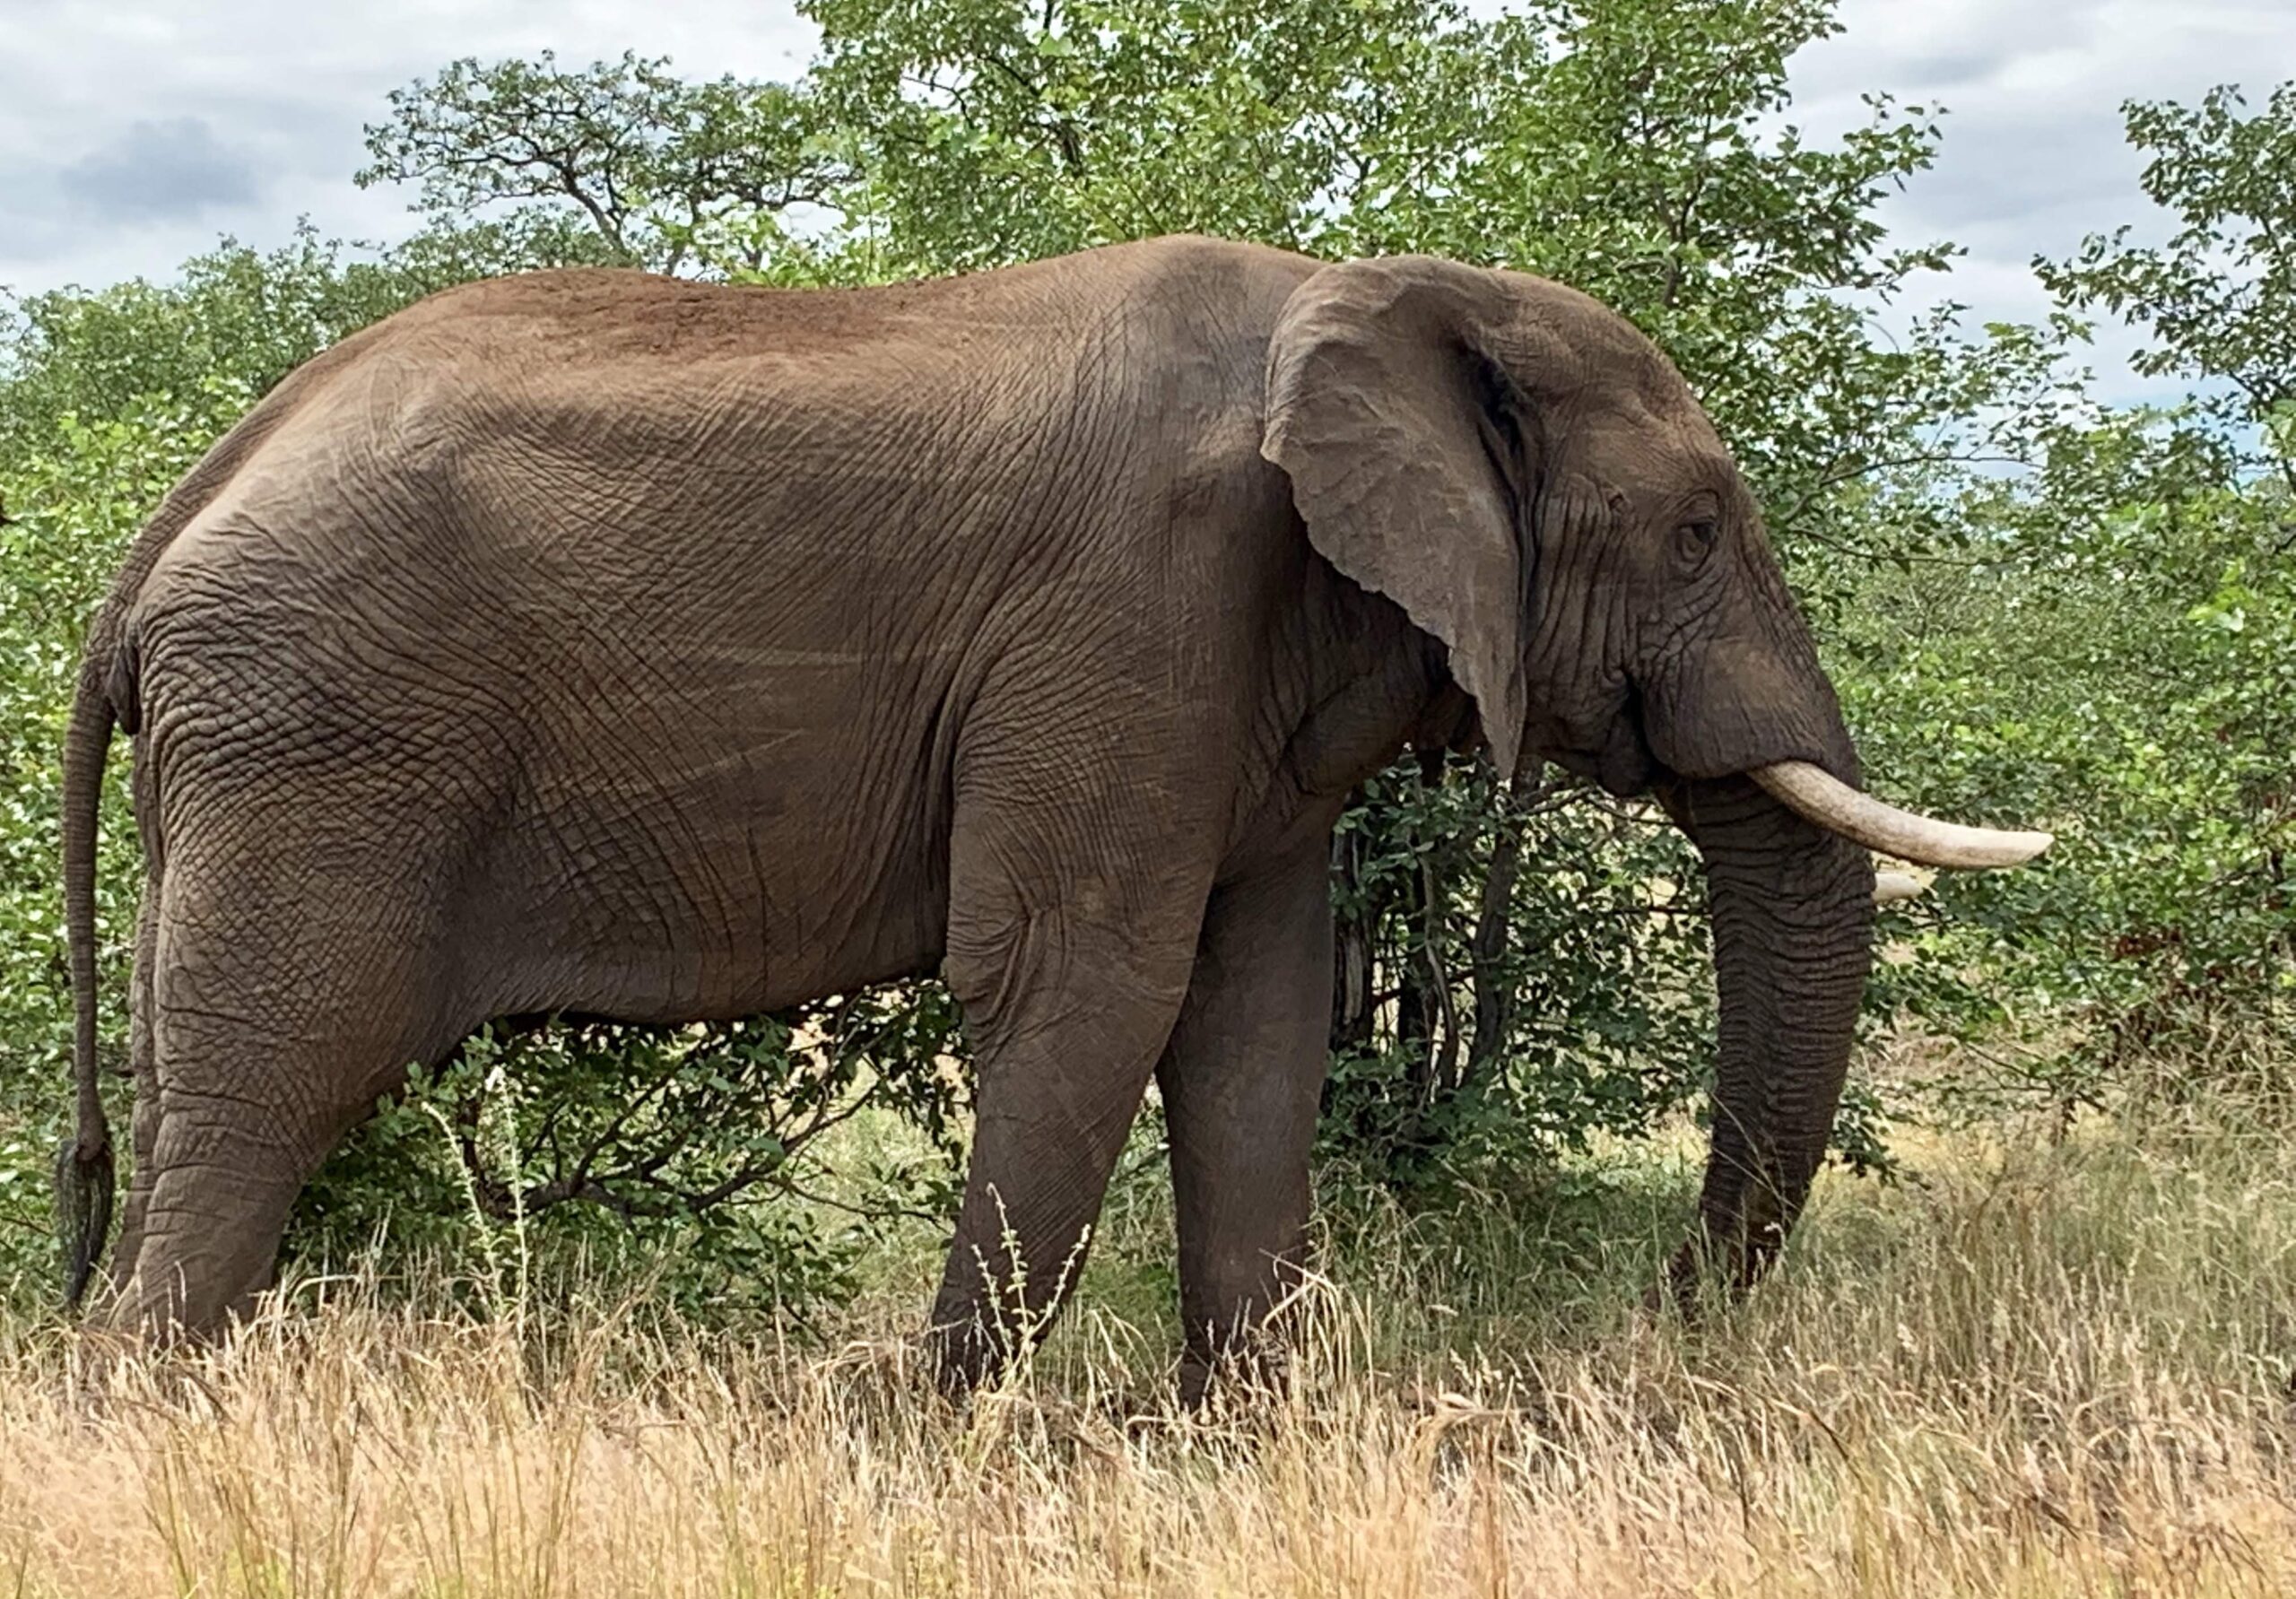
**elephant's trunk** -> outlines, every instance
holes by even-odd
[[[1752,1282],[1785,1242],[1824,1155],[1843,1083],[1871,954],[1875,875],[1866,850],[1804,819],[1745,779],[1687,782],[1665,793],[1667,806],[1696,843],[1708,865],[1719,1008],[1718,1040],[1711,1148],[1695,1234],[1674,1260],[1669,1280],[1678,1303],[1690,1304],[1704,1275],[1741,1290]]]

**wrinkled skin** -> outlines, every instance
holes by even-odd
[[[1857,780],[1854,752],[1741,479],[1679,375],[1621,317],[1547,282],[1416,257],[1332,266],[1254,247],[1170,239],[943,282],[820,294],[711,287],[603,270],[513,277],[444,293],[330,351],[291,377],[179,487],[138,543],[93,632],[67,767],[67,855],[87,848],[93,780],[114,719],[131,731],[149,876],[136,960],[135,1172],[114,1271],[114,1317],[161,1330],[213,1329],[265,1282],[292,1199],[333,1143],[384,1095],[494,1015],[566,1010],[660,1022],[740,1016],[937,969],[961,1001],[978,1065],[978,1112],[965,1198],[932,1322],[947,1382],[978,1382],[1056,1306],[1152,1075],[1170,1126],[1190,1386],[1257,1334],[1301,1261],[1330,993],[1329,833],[1350,789],[1409,744],[1486,745],[1503,769],[1539,757],[1664,801],[1710,863],[1722,1013],[1714,1161],[1676,1276],[1750,1281],[1789,1227],[1828,1137],[1867,961],[1873,875],[1866,854],[1801,822],[1738,775],[1789,758]]]

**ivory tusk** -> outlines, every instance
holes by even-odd
[[[1752,770],[1747,775],[1777,799],[1809,821],[1861,846],[1900,860],[1941,868],[1997,868],[2022,865],[2041,853],[2053,841],[2050,834],[2036,831],[2005,831],[1949,823],[1898,809],[1851,787],[1810,762],[1786,761]]]
[[[1920,880],[1907,873],[1880,869],[1875,874],[1874,901],[1877,906],[1887,906],[1918,897],[1925,890],[1925,885]]]

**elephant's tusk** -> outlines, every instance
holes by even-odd
[[[1810,762],[1786,761],[1752,770],[1748,775],[1774,797],[1809,821],[1867,848],[1910,863],[1940,868],[1997,868],[2022,865],[2041,853],[2054,840],[2048,832],[2004,831],[1945,822],[1898,809],[1851,787]]]
[[[1877,906],[1888,906],[1918,897],[1925,891],[1926,885],[1918,879],[1908,873],[1879,869],[1875,873],[1874,901]]]

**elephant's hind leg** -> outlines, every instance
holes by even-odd
[[[213,1333],[270,1282],[278,1242],[298,1193],[341,1134],[402,1080],[409,1064],[439,1056],[460,1036],[459,1020],[440,1003],[439,953],[423,935],[432,919],[407,900],[406,890],[356,891],[339,882],[321,894],[274,861],[221,871],[178,850],[171,859],[148,953],[152,977],[144,985],[151,1064],[138,1091],[136,1186],[114,1268],[114,1321],[164,1335]]]

